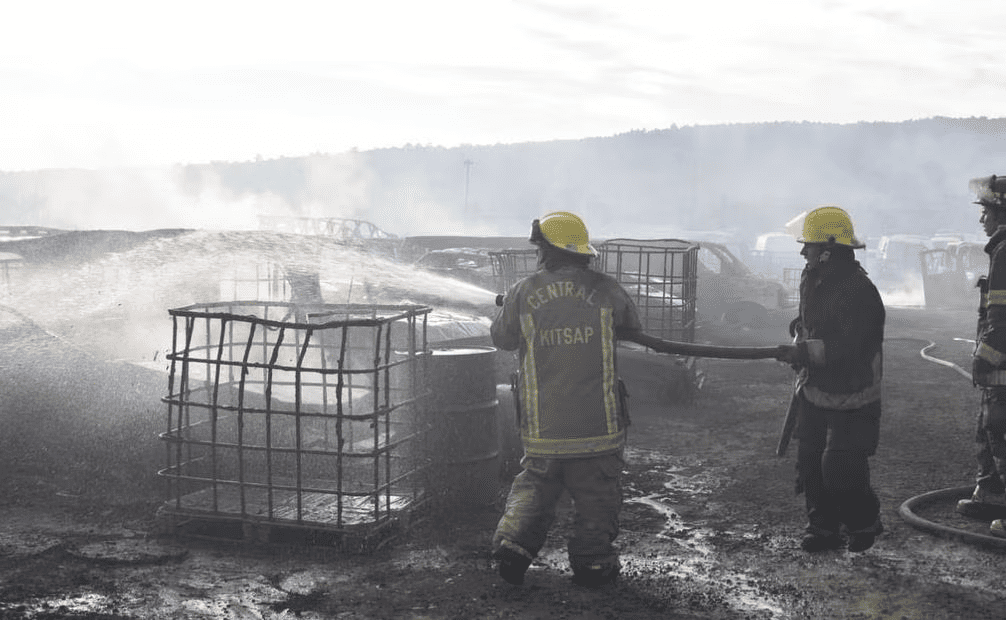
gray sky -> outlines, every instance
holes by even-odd
[[[5,7],[0,53],[0,170],[68,167],[140,166],[292,156],[414,144],[490,144],[613,135],[631,130],[687,125],[774,121],[898,121],[937,116],[1002,116],[1006,92],[1006,4],[998,0],[853,0],[699,1],[558,2],[551,0],[376,0],[346,2],[177,0],[62,2],[38,0]]]

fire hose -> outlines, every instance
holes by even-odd
[[[635,332],[627,335],[625,339],[650,348],[658,352],[695,357],[703,357],[752,360],[757,359],[778,359],[785,354],[790,345],[783,345],[764,347],[751,347],[698,344],[665,340],[640,332]]]
[[[955,527],[930,520],[920,515],[920,509],[970,497],[973,491],[973,485],[940,489],[923,493],[909,498],[900,505],[898,511],[900,517],[910,525],[916,528],[936,535],[954,539],[988,548],[1006,549],[1006,539],[998,538],[993,536]],[[908,338],[892,338],[888,340],[923,342],[927,344],[918,352],[923,359],[950,368],[971,381],[972,374],[952,362],[931,356],[927,353],[936,346],[935,342],[925,339],[906,337]],[[954,337],[954,340],[974,344],[974,340]]]
[[[782,345],[766,347],[745,347],[698,344],[661,339],[641,332],[633,332],[624,336],[625,339],[647,347],[661,353],[674,354],[692,357],[705,357],[731,359],[780,359],[790,345]],[[496,295],[496,306],[502,306],[504,301],[504,295]]]

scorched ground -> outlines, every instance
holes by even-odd
[[[965,339],[974,331],[972,313],[888,308],[882,439],[872,465],[886,530],[873,549],[859,555],[841,551],[810,555],[798,550],[803,521],[802,499],[794,496],[793,454],[779,459],[773,454],[792,383],[792,369],[774,361],[702,360],[706,381],[694,403],[680,403],[669,394],[664,358],[623,365],[632,405],[620,542],[624,569],[619,583],[596,592],[571,585],[565,554],[566,508],[522,588],[501,582],[488,560],[488,545],[509,481],[501,478],[497,503],[477,509],[440,511],[414,524],[403,537],[369,555],[294,545],[259,545],[159,537],[155,512],[164,490],[155,474],[165,455],[157,437],[164,422],[165,373],[114,359],[86,346],[87,336],[108,331],[84,318],[49,326],[6,307],[0,317],[0,618],[619,618],[908,618],[1002,618],[1006,553],[932,535],[909,526],[897,515],[900,503],[925,491],[971,484],[976,390],[958,372],[923,359],[918,352],[931,341],[930,354],[966,367],[971,353]],[[758,329],[706,320],[696,340],[715,344],[762,345],[785,343],[789,315],[779,311]]]

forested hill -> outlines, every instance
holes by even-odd
[[[111,171],[51,170],[0,174],[0,224],[32,224],[65,228],[93,228],[119,222],[122,228],[203,227],[210,209],[219,209],[219,228],[232,220],[247,228],[257,215],[295,215],[315,217],[353,217],[369,220],[389,232],[400,236],[428,234],[525,235],[530,219],[546,211],[562,209],[581,213],[598,236],[663,237],[690,231],[728,231],[748,241],[763,232],[778,230],[797,213],[821,203],[839,204],[851,211],[863,236],[899,233],[930,234],[940,231],[980,232],[966,184],[971,177],[1006,172],[1006,119],[968,118],[934,118],[896,123],[767,123],[677,127],[578,140],[452,147],[413,145],[397,148],[263,160],[178,166],[160,171],[122,169]]]

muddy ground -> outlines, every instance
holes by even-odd
[[[784,459],[774,454],[792,380],[792,369],[774,361],[703,360],[705,383],[693,403],[683,403],[669,394],[666,366],[655,356],[624,355],[623,369],[632,397],[632,420],[624,479],[621,546],[624,571],[618,583],[595,592],[571,584],[564,547],[569,505],[564,503],[548,544],[520,588],[501,582],[488,559],[488,541],[500,513],[508,481],[501,478],[495,505],[432,511],[373,554],[356,554],[320,547],[164,537],[156,513],[164,488],[154,472],[163,465],[164,449],[157,438],[165,419],[166,373],[107,358],[86,348],[86,323],[55,331],[5,307],[0,316],[0,618],[344,618],[618,618],[799,618],[918,619],[1003,617],[1006,551],[935,535],[908,525],[897,513],[902,501],[926,491],[971,484],[976,391],[960,373],[919,356],[929,340],[938,345],[927,353],[969,368],[970,345],[955,339],[973,334],[972,313],[888,308],[882,439],[872,466],[886,531],[873,548],[858,555],[841,550],[809,556],[798,548],[804,522],[801,498],[794,496],[793,447]],[[714,343],[760,345],[784,342],[791,313],[779,312],[759,327],[704,321],[697,340]],[[981,533],[984,524],[954,521],[948,502],[930,516]]]

